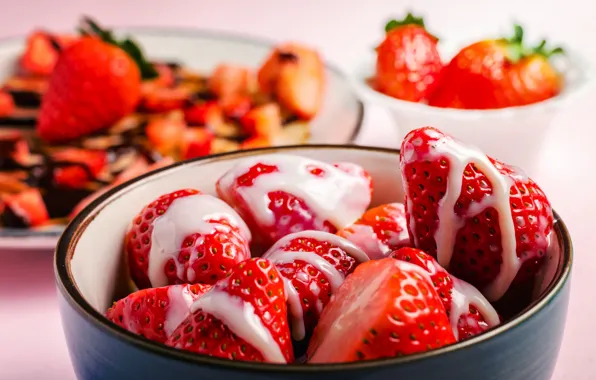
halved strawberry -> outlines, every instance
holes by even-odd
[[[291,318],[292,336],[298,342],[310,335],[317,323],[320,315],[330,298],[337,290],[344,280],[361,262],[368,261],[368,256],[357,247],[345,239],[328,233],[316,231],[304,231],[285,236],[277,242],[262,257],[272,262],[278,269],[284,278],[289,311]]]
[[[293,359],[292,345],[288,326],[285,300],[284,283],[278,271],[267,259],[253,258],[241,263],[235,267],[227,278],[220,281],[207,293],[192,305],[192,314],[174,332],[166,344],[173,347],[202,354],[235,360],[283,363],[291,363]]]
[[[4,204],[4,213],[3,218],[12,218],[10,225],[18,225],[24,227],[36,227],[41,225],[48,221],[49,217],[47,209],[39,190],[34,188],[32,188],[13,194],[7,194],[3,195],[2,200]],[[10,211],[10,215],[5,214]]]
[[[512,284],[532,280],[545,259],[553,223],[553,214],[548,200],[538,185],[519,170],[488,157],[477,149],[464,144],[431,127],[425,127],[410,132],[403,140],[400,159],[406,194],[406,208],[409,232],[414,246],[436,257],[438,262],[452,274],[480,288],[489,300],[495,301],[501,298]]]
[[[313,49],[294,43],[284,43],[276,48],[263,64],[258,73],[258,79],[261,90],[275,96],[283,106],[300,117],[306,119],[310,119],[314,117],[320,108],[322,103],[326,84],[325,70],[324,65],[318,53]]]
[[[214,137],[213,132],[206,128],[193,127],[185,130],[182,142],[181,151],[181,155],[182,159],[188,159],[205,156],[211,154],[211,148]]]
[[[158,117],[149,121],[145,128],[145,132],[153,148],[163,155],[171,155],[178,150],[182,143],[187,126],[181,114],[174,112],[164,117]]]
[[[188,125],[195,126],[205,126],[209,127],[222,124],[224,122],[222,109],[217,102],[213,101],[202,103],[196,103],[184,109],[184,116]]]
[[[417,265],[427,271],[431,277],[432,282],[444,305],[456,339],[463,340],[479,334],[490,328],[497,326],[500,322],[500,317],[492,306],[476,288],[469,284],[452,276],[429,255],[418,249],[409,247],[400,249],[392,253],[391,257]]]
[[[70,188],[83,188],[92,180],[96,179],[107,167],[108,162],[106,152],[101,150],[94,150],[75,148],[68,148],[58,151],[52,155],[53,160],[61,164],[54,170],[54,178],[55,182],[58,186]],[[68,165],[70,162],[72,166]]]
[[[216,197],[191,189],[183,189],[161,196],[143,208],[133,220],[125,239],[125,251],[131,276],[138,288],[164,286],[169,284],[192,283],[212,284],[228,275],[233,266],[250,257],[249,245],[251,236],[245,224],[233,209]]]
[[[238,211],[252,228],[255,241],[267,246],[288,234],[305,230],[317,230],[334,233],[339,228],[343,228],[357,220],[367,208],[371,199],[370,183],[366,177],[341,170],[330,164],[298,156],[276,154],[246,159],[224,174],[217,182],[218,195]]]
[[[10,116],[14,113],[15,109],[15,104],[13,99],[12,96],[8,93],[1,91],[0,92],[0,117],[3,117]]]
[[[244,115],[241,122],[246,132],[252,135],[267,137],[274,135],[280,132],[282,127],[282,120],[279,105],[276,103],[269,103],[264,105],[254,108]]]
[[[389,258],[364,263],[357,267],[341,286],[323,312],[309,345],[308,356],[310,363],[336,363],[378,359],[413,354],[438,348],[456,342],[444,306],[427,273],[415,265]]]
[[[254,79],[252,71],[248,68],[241,66],[226,64],[219,64],[208,79],[208,84],[209,90],[215,94],[220,98],[225,99],[229,97],[248,94]]]
[[[191,285],[185,284],[139,290],[116,302],[106,313],[106,317],[114,323],[131,332],[163,344],[180,324],[190,313],[190,306],[212,287],[209,285],[197,284]]]
[[[37,30],[28,36],[25,51],[19,60],[20,68],[27,74],[32,75],[47,76],[51,74],[57,62],[60,51],[73,43],[77,39],[73,36],[55,36],[39,30]]]
[[[406,217],[404,205],[400,203],[389,203],[372,208],[366,211],[358,221],[344,229],[338,231],[337,235],[344,237],[352,242],[365,252],[373,259],[379,259],[385,257],[395,250],[410,244],[406,222]]]

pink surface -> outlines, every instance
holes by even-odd
[[[227,30],[262,36],[305,41],[321,49],[327,58],[348,71],[372,48],[388,15],[401,12],[408,3],[403,1],[377,1],[373,0],[345,2],[341,10],[335,6],[341,2],[308,0],[296,1],[172,1],[164,2],[130,1],[61,1],[58,9],[54,2],[38,1],[1,2],[4,8],[0,13],[0,37],[24,33],[34,26],[43,26],[52,29],[68,29],[81,13],[92,14],[104,23],[123,25],[173,25]],[[590,328],[596,316],[591,277],[596,273],[596,257],[591,254],[594,219],[596,204],[592,199],[596,176],[593,164],[596,160],[596,149],[592,146],[596,134],[591,107],[596,103],[596,91],[592,91],[560,115],[548,136],[540,169],[531,174],[547,193],[554,207],[562,216],[571,231],[576,252],[571,302],[565,337],[554,379],[592,380],[596,369],[596,352],[593,347],[594,333]],[[53,379],[70,380],[74,378],[62,332],[56,299],[51,252],[0,252],[0,380]],[[441,36],[477,36],[504,29],[512,19],[521,20],[530,30],[530,36],[543,34],[559,36],[557,40],[585,50],[585,56],[596,63],[596,45],[591,40],[596,31],[593,19],[596,9],[595,3],[581,0],[543,0],[539,9],[530,1],[502,0],[498,2],[459,0],[455,8],[452,2],[436,0],[418,0],[417,9],[427,10],[433,30]],[[382,109],[369,106],[360,144],[398,147],[392,122]],[[251,7],[229,14],[229,10],[249,3]]]

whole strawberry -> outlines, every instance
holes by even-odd
[[[429,95],[436,83],[443,67],[442,61],[437,48],[438,39],[426,30],[423,19],[415,17],[410,12],[402,21],[392,20],[385,27],[386,34],[385,39],[377,48],[376,73],[374,79],[374,85],[377,90],[395,98],[416,102],[423,100]]]
[[[234,266],[250,257],[249,245],[251,236],[247,226],[233,209],[220,199],[193,189],[183,189],[161,196],[143,208],[133,220],[125,239],[125,251],[131,276],[138,288],[165,286],[169,284],[196,283],[213,284],[228,275]]]
[[[398,248],[404,247],[410,244],[406,223],[405,208],[403,204],[399,203],[389,203],[372,208],[366,211],[358,221],[344,229],[338,231],[337,235],[344,237],[356,245],[361,249],[372,259],[379,259],[385,257]]]
[[[208,292],[191,306],[192,313],[171,335],[166,344],[173,347],[201,354],[235,360],[280,363],[292,363],[293,353],[287,318],[284,287],[284,283],[278,271],[267,259],[253,258],[238,264],[226,279],[221,280]]]
[[[142,72],[147,77],[154,75],[154,70],[141,67],[146,64],[138,47],[129,40],[117,43],[110,33],[101,29],[90,20],[84,20],[85,36],[68,47],[61,53],[50,77],[47,91],[43,96],[37,127],[37,132],[40,138],[49,143],[63,142],[75,139],[109,127],[118,120],[135,110],[140,98]]]
[[[198,284],[191,285],[185,284],[139,290],[116,302],[106,313],[106,317],[111,321],[127,330],[151,340],[162,343],[168,338],[179,325],[190,313],[190,305],[212,287],[208,285]]]
[[[308,350],[309,363],[336,363],[378,359],[412,354],[438,348],[456,342],[444,306],[427,273],[419,267],[409,263],[388,258],[374,260],[361,264],[344,282],[325,309],[313,334]]]
[[[469,284],[452,276],[429,255],[418,249],[406,247],[393,252],[391,257],[417,265],[427,271],[437,292],[442,299],[456,339],[463,340],[479,334],[500,323],[500,317],[492,306],[476,288]]]
[[[288,308],[291,318],[292,335],[295,341],[301,341],[311,334],[316,325],[322,311],[347,276],[361,263],[368,260],[368,256],[352,243],[345,239],[326,232],[314,231],[302,231],[284,237],[274,244],[262,257],[273,263],[285,279]]]
[[[430,97],[429,102],[431,106],[470,109],[493,109],[526,105],[542,101],[559,94],[564,84],[563,77],[549,61],[552,56],[563,53],[562,48],[547,49],[544,39],[537,47],[527,47],[523,40],[523,30],[519,25],[515,25],[514,37],[480,41],[463,48],[446,67],[437,88]]]
[[[548,200],[538,185],[519,170],[489,157],[476,148],[464,144],[431,127],[412,130],[403,140],[400,158],[402,175],[406,196],[406,211],[409,232],[414,246],[436,257],[438,262],[452,274],[478,287],[490,301],[495,301],[502,297],[513,282],[532,280],[545,259],[553,224],[553,214]]]

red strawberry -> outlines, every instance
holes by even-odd
[[[220,104],[224,113],[227,117],[232,119],[241,120],[250,110],[252,106],[252,100],[250,96],[231,96],[220,100]]]
[[[174,112],[164,117],[158,117],[151,120],[145,128],[145,132],[154,149],[163,155],[171,155],[178,150],[182,143],[185,133],[187,127],[181,113]]]
[[[193,127],[194,128],[189,128],[184,132],[181,151],[181,155],[182,159],[189,159],[209,155],[211,152],[212,143],[214,139],[214,134],[209,129]]]
[[[141,79],[151,79],[159,75],[154,67],[146,61],[140,49],[132,40],[116,41],[110,32],[102,29],[90,19],[84,19],[80,29],[86,35],[63,51],[49,80],[48,88],[43,97],[37,127],[37,133],[45,141],[51,143],[62,142],[78,138],[108,128],[120,119],[134,111],[140,99],[141,89]]]
[[[55,181],[58,186],[73,188],[82,188],[86,186],[88,182],[95,179],[106,169],[108,161],[106,152],[99,150],[91,150],[75,148],[69,148],[58,151],[52,155],[53,159],[61,164],[54,172]],[[65,166],[65,164],[72,163],[72,166]]]
[[[252,135],[267,137],[274,135],[280,132],[282,128],[282,120],[279,105],[276,103],[270,103],[254,108],[247,113],[241,120],[241,122],[246,132]]]
[[[295,43],[284,43],[276,48],[263,64],[258,73],[258,79],[260,87],[263,92],[273,94],[284,108],[304,119],[311,119],[316,115],[322,104],[326,85],[325,68],[321,58],[315,50]]]
[[[18,219],[18,224],[24,227],[36,227],[44,224],[49,218],[48,212],[43,199],[38,189],[32,188],[13,194],[5,194],[2,198],[4,205],[5,213],[8,209],[14,217]]]
[[[188,89],[180,87],[171,88],[162,86],[158,83],[144,83],[142,87],[140,104],[139,105],[140,111],[158,113],[166,112],[183,108],[188,101],[191,95]]]
[[[406,223],[405,209],[403,204],[399,203],[391,203],[375,207],[366,211],[358,221],[344,229],[337,232],[337,235],[341,236],[349,240],[365,252],[371,259],[379,259],[385,257],[394,250],[406,246],[410,244]]]
[[[224,202],[213,196],[201,193],[193,189],[183,189],[161,196],[149,204],[134,218],[125,240],[125,249],[132,279],[139,288],[155,287],[183,283],[197,283],[212,284],[228,275],[232,267],[250,256],[249,246],[250,234],[242,219]]]
[[[42,76],[47,76],[51,74],[57,62],[60,51],[72,44],[75,40],[75,36],[61,36],[51,35],[42,31],[35,31],[28,37],[25,51],[21,57],[19,64],[24,73],[31,75]]]
[[[190,307],[193,302],[198,299],[211,288],[211,285],[196,284],[192,285],[185,284],[139,290],[116,302],[106,313],[106,318],[125,329],[153,341],[164,343],[180,324],[190,313]]]
[[[429,255],[418,249],[409,247],[400,249],[392,253],[391,257],[417,265],[428,272],[435,288],[442,300],[450,320],[456,339],[463,340],[479,334],[500,323],[500,317],[492,306],[476,288],[452,276]]]
[[[414,245],[437,258],[438,262],[452,274],[480,288],[489,300],[495,301],[502,297],[513,281],[520,282],[532,279],[544,260],[553,223],[551,206],[539,186],[517,169],[488,157],[477,149],[463,144],[433,128],[425,127],[410,132],[403,141],[400,160],[406,195],[406,207],[409,232]]]
[[[0,92],[0,117],[2,117],[11,116],[15,110],[15,104],[13,99],[11,95],[8,93],[1,91]]]
[[[410,12],[403,21],[391,20],[385,27],[386,34],[385,39],[377,48],[376,74],[374,80],[374,85],[377,90],[395,98],[409,101],[418,102],[426,98],[435,86],[443,66],[437,47],[438,39],[427,32],[423,19],[414,17]]]
[[[206,102],[204,103],[200,103],[194,104],[184,110],[185,121],[192,126],[203,126],[212,127],[224,123],[222,110],[217,102]]]
[[[253,85],[254,81],[253,73],[249,68],[227,64],[221,64],[217,66],[208,80],[208,84],[209,90],[215,94],[220,98],[225,99],[239,95],[246,95],[250,90]]]
[[[456,342],[443,303],[433,287],[428,274],[418,267],[408,263],[388,258],[364,263],[357,267],[341,286],[323,312],[309,345],[308,353],[309,363],[336,363],[369,360],[413,354],[438,348]]]
[[[292,334],[295,341],[300,341],[310,334],[316,325],[320,315],[332,295],[346,278],[356,267],[360,263],[368,260],[366,254],[347,240],[328,233],[316,231],[304,231],[285,236],[266,252],[263,256],[274,264],[285,279],[289,311],[291,315]]]
[[[317,230],[335,233],[338,228],[344,228],[359,218],[369,205],[371,197],[369,177],[361,175],[362,169],[357,174],[352,165],[348,173],[327,163],[296,156],[277,154],[245,160],[222,176],[217,183],[217,191],[221,198],[235,207],[251,227],[256,241],[266,246],[271,244],[287,234],[307,230]]]
[[[293,353],[287,319],[285,299],[284,284],[278,271],[269,261],[261,258],[253,258],[239,264],[232,271],[229,277],[218,282],[213,288],[192,306],[192,314],[181,324],[166,343],[169,346],[202,354],[235,360],[286,363],[293,362]]]

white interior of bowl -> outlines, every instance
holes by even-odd
[[[267,42],[215,32],[192,30],[137,28],[114,30],[119,34],[133,36],[151,59],[162,60],[169,60],[182,63],[190,68],[208,73],[221,63],[238,64],[258,68],[270,53],[272,47]],[[358,131],[362,116],[361,104],[350,82],[337,69],[326,67],[327,84],[323,106],[315,119],[310,122],[310,142],[316,144],[344,144],[350,142]],[[18,56],[22,53],[25,41],[21,37],[0,41],[0,81],[13,74]],[[0,247],[21,247],[25,237],[18,231],[10,229],[0,229]],[[48,232],[29,230],[27,236],[31,235],[41,237]],[[44,246],[51,247],[56,243],[54,238]],[[38,247],[40,242],[36,242],[33,246]],[[277,145],[285,145],[282,141]],[[60,230],[53,235],[58,236]]]
[[[132,219],[144,206],[163,194],[186,187],[193,187],[215,195],[215,183],[222,174],[252,152],[241,153],[192,162],[165,170],[134,183],[102,202],[82,223],[80,238],[74,240],[73,255],[70,265],[71,275],[78,289],[86,301],[102,315],[114,300],[115,292],[128,282],[122,259],[123,239]],[[342,161],[349,161],[360,165],[369,172],[373,179],[374,185],[373,205],[404,200],[398,155],[394,152],[353,147],[320,148],[307,146],[295,148],[282,148],[284,153],[300,155],[332,163]],[[552,280],[558,266],[561,249],[559,242],[555,236],[549,255],[549,261],[552,265],[546,267],[536,287],[536,296],[543,293]]]

